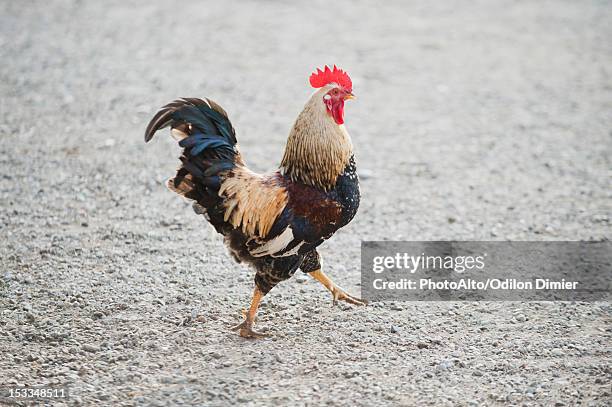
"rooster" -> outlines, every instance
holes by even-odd
[[[332,294],[333,304],[340,300],[357,305],[365,305],[365,301],[349,294],[335,284],[321,269],[321,262],[317,247],[353,219],[359,206],[360,192],[351,139],[344,125],[344,102],[353,98],[352,82],[348,74],[335,66],[314,72],[309,79],[311,86],[316,89],[297,118],[290,132],[280,167],[276,172],[264,175],[253,172],[246,165],[239,150],[234,129],[224,109],[210,98],[181,98],[166,105],[157,112],[146,128],[145,141],[149,142],[158,130],[169,126],[173,137],[183,149],[180,159],[182,163],[175,176],[167,181],[167,188],[192,201],[195,212],[203,215],[222,237],[235,261],[247,263],[255,269],[255,287],[249,309],[245,313],[245,321],[234,327],[242,337],[257,338],[268,336],[252,329],[261,299],[280,282],[293,276],[298,269],[322,283]]]

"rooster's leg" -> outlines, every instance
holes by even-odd
[[[336,305],[338,300],[346,301],[351,304],[358,305],[365,305],[368,303],[366,301],[359,298],[353,296],[347,293],[342,289],[335,284],[330,278],[319,269],[308,274],[321,283],[332,293],[333,303],[331,304]]]
[[[238,325],[233,327],[234,330],[239,330],[240,336],[247,338],[260,338],[270,336],[256,331],[252,329],[259,305],[261,300],[265,294],[257,287],[255,287],[250,307],[246,314],[245,321]]]

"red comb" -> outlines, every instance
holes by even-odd
[[[352,93],[352,82],[348,74],[341,69],[337,68],[335,64],[332,71],[326,64],[323,71],[317,67],[317,72],[312,73],[309,79],[310,83],[313,88],[320,88],[330,83],[336,83],[342,87]]]

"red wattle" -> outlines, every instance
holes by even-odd
[[[345,124],[344,123],[344,102],[345,101],[341,100],[332,104],[331,111],[332,116],[335,122],[339,125]]]

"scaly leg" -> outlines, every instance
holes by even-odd
[[[231,328],[234,330],[238,330],[241,337],[248,338],[261,338],[269,336],[268,334],[261,333],[253,330],[252,327],[254,323],[255,318],[260,303],[265,294],[256,286],[253,295],[250,307],[246,314],[245,321],[238,325]]]
[[[366,305],[367,301],[361,299],[353,296],[347,293],[342,289],[335,284],[332,280],[319,269],[309,273],[308,274],[324,285],[332,294],[333,301],[332,304],[336,305],[338,300],[346,301],[351,304],[358,305]]]

